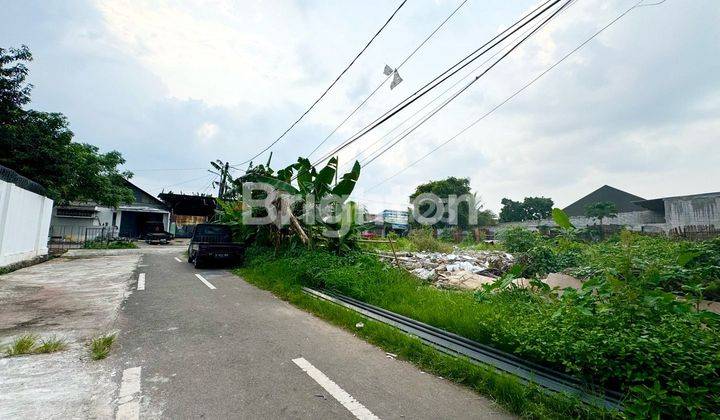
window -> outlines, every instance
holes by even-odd
[[[93,218],[95,215],[95,210],[89,209],[84,209],[62,208],[57,208],[56,213],[57,217],[62,217],[85,218]]]

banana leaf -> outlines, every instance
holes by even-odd
[[[255,177],[256,181],[266,183],[272,186],[278,190],[286,192],[293,194],[298,194],[301,192],[289,183],[276,178],[265,176],[260,175],[260,176]]]
[[[351,171],[343,175],[341,181],[331,190],[332,194],[340,196],[349,196],[353,191],[359,177],[361,169],[361,167],[358,161],[356,161]]]

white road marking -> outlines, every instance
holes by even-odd
[[[195,274],[195,276],[199,279],[209,288],[213,290],[217,288],[199,274]]]
[[[174,257],[174,259],[178,262],[182,262],[182,260],[177,257]]]
[[[137,290],[141,291],[144,290],[145,290],[145,273],[140,273],[139,276],[137,284]]]
[[[135,420],[139,419],[140,409],[139,403],[141,398],[141,367],[133,367],[133,368],[124,369],[118,399],[118,408],[115,418],[118,420]]]
[[[299,367],[313,379],[357,418],[363,420],[378,420],[380,419],[330,379],[326,375],[316,368],[304,358],[297,358],[292,360]]]

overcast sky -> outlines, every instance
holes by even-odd
[[[371,188],[443,142],[501,102],[638,0],[580,0],[423,126],[364,169],[355,196],[370,209],[402,208],[417,184],[450,176],[467,177],[488,208],[498,211],[502,197],[520,199],[531,194],[551,197],[561,208],[606,183],[646,198],[720,191],[720,2],[716,0],[668,0],[660,5],[637,8],[588,45],[494,113],[419,164],[379,186]],[[34,56],[29,80],[34,84],[32,108],[66,114],[77,140],[120,151],[127,160],[126,168],[135,172],[134,183],[149,191],[208,192],[212,176],[206,169],[210,160],[245,161],[282,133],[334,79],[398,5],[399,1],[141,1],[1,1],[0,42],[4,48],[28,44]],[[383,65],[397,66],[462,0],[408,0],[396,17],[330,93],[295,129],[274,147],[273,166],[281,167],[312,151],[384,78]],[[319,150],[327,151],[478,46],[537,4],[535,0],[470,0],[400,71],[404,81],[391,92],[387,84]],[[339,154],[342,166],[437,95],[433,94]]]

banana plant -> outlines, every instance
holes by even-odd
[[[303,203],[310,201],[314,203],[314,224],[305,227],[314,238],[325,242],[330,249],[342,252],[354,246],[354,237],[358,235],[353,202],[344,206],[345,202],[354,189],[359,178],[361,167],[357,160],[351,170],[341,176],[339,181],[333,186],[338,167],[338,158],[331,158],[324,167],[318,171],[307,158],[299,158],[297,162],[275,172],[268,167],[261,170],[251,171],[241,178],[243,182],[262,182],[270,185],[280,192],[300,196]],[[331,195],[335,196],[334,211],[335,219],[340,218],[340,222],[334,222],[320,216],[320,204],[324,198]],[[339,236],[329,237],[323,236],[324,231],[345,232]]]

